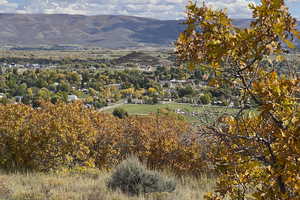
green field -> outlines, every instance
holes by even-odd
[[[168,103],[170,104],[158,104],[154,105],[136,104],[125,104],[118,107],[125,109],[130,115],[146,115],[152,113],[156,113],[160,109],[167,108],[174,112],[176,111],[180,114],[181,114],[190,122],[210,121],[225,113],[233,113],[237,110],[236,109],[224,107],[222,106],[196,106],[189,104]],[[112,113],[113,109],[114,108],[104,111]]]

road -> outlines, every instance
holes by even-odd
[[[121,106],[125,104],[125,102],[121,102],[121,103],[112,104],[107,106],[100,109],[99,110],[99,111],[103,111],[115,108]]]

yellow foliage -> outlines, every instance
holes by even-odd
[[[177,54],[183,62],[207,65],[214,75],[210,82],[211,86],[218,87],[224,85],[239,88],[240,97],[246,106],[248,99],[252,99],[252,105],[256,107],[255,112],[248,115],[243,113],[245,106],[237,116],[228,117],[211,126],[205,127],[205,133],[215,140],[216,145],[211,145],[213,152],[210,156],[220,176],[215,193],[206,195],[206,199],[214,200],[221,199],[255,199],[259,200],[266,199],[295,200],[300,199],[299,177],[300,171],[300,122],[299,89],[300,79],[294,76],[280,75],[274,71],[268,71],[267,67],[262,66],[264,58],[275,54],[277,61],[284,61],[282,45],[284,42],[290,49],[296,46],[289,40],[294,37],[300,37],[299,33],[296,29],[296,20],[289,13],[284,0],[261,0],[261,4],[250,4],[249,6],[253,13],[253,20],[248,28],[239,28],[234,26],[223,10],[215,10],[205,5],[199,7],[191,1],[187,8],[186,30],[180,34],[177,43]]]
[[[149,88],[148,91],[149,94],[154,94],[158,91],[154,88]]]
[[[139,117],[129,117],[125,119],[118,119],[109,114],[104,114],[97,111],[85,108],[79,101],[71,104],[59,104],[53,105],[49,103],[43,103],[41,109],[34,109],[29,106],[18,104],[0,105],[0,165],[2,168],[13,169],[54,170],[62,167],[72,167],[77,166],[94,167],[110,169],[130,154],[134,154],[154,168],[159,168],[168,167],[177,172],[192,172],[197,173],[201,171],[203,164],[200,157],[200,147],[196,141],[189,134],[189,127],[187,123],[174,117],[163,115],[154,115]],[[188,143],[184,142],[184,137],[190,137],[191,141]]]

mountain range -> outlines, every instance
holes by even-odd
[[[178,36],[180,32],[184,30],[184,26],[180,20],[161,20],[129,16],[102,15],[96,16],[73,15],[61,14],[0,14],[0,45],[24,46],[45,45],[76,45],[109,48],[147,47],[149,46],[158,47],[164,47],[171,46]],[[244,27],[248,25],[251,19],[235,19],[234,22],[236,25]],[[300,28],[300,24],[297,26]],[[298,40],[298,45],[300,45]]]

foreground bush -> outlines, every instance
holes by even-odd
[[[121,108],[116,108],[112,111],[114,112],[112,113],[114,116],[119,118],[122,119],[126,117],[128,117],[128,112],[125,110]]]
[[[89,156],[90,151],[89,146],[91,146],[94,140],[93,139],[97,133],[88,119],[93,116],[91,112],[85,109],[79,104],[68,105],[66,104],[60,104],[57,106],[50,104],[44,104],[41,109],[34,109],[29,106],[21,105],[12,105],[0,106],[0,163],[1,167],[11,169],[21,169],[48,170],[56,168],[60,166],[70,166],[75,163],[91,163]]]
[[[136,155],[150,166],[157,168],[163,168],[168,167],[177,172],[190,172],[197,173],[202,169],[203,163],[200,157],[200,147],[196,141],[189,132],[189,127],[187,123],[175,117],[163,115],[154,115],[139,117],[130,117],[123,119],[116,118],[109,114],[105,114],[86,108],[80,103],[65,104],[61,103],[54,105],[50,103],[43,103],[39,109],[34,109],[29,106],[23,105],[0,105],[0,167],[8,169],[26,169],[42,171],[46,171],[63,167],[85,166],[110,169],[121,161],[125,159],[127,155],[132,154]]]
[[[120,189],[121,191],[130,195],[139,195],[148,193],[159,192],[171,192],[175,190],[176,186],[176,182],[160,175],[156,172],[149,170],[139,162],[137,158],[132,157],[122,162],[117,168],[112,175],[112,176],[108,182],[108,187],[113,190]]]

